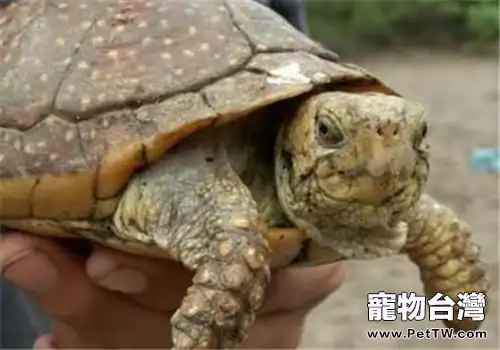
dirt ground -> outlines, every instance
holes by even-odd
[[[366,337],[366,329],[404,330],[409,327],[420,329],[442,326],[439,322],[404,322],[400,321],[375,323],[367,321],[366,294],[382,290],[387,292],[412,291],[421,293],[422,289],[416,268],[404,257],[390,258],[371,263],[348,262],[348,278],[341,290],[331,296],[309,316],[301,348],[394,348],[436,348],[499,349],[498,296],[498,175],[475,172],[469,168],[469,154],[476,147],[498,145],[498,68],[496,59],[462,57],[452,54],[411,53],[398,56],[386,56],[354,61],[376,74],[407,97],[417,99],[428,108],[430,121],[429,135],[432,152],[431,175],[428,192],[441,201],[452,207],[463,218],[475,228],[475,240],[481,247],[485,261],[489,267],[492,284],[492,292],[489,298],[489,314],[482,328],[488,331],[488,340],[371,340]]]

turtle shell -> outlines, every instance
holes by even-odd
[[[67,220],[98,219],[111,215],[126,183],[137,170],[153,162],[179,141],[200,129],[234,120],[273,103],[303,94],[315,88],[369,90],[396,93],[362,68],[340,62],[338,56],[296,30],[277,14],[254,1],[206,1],[128,0],[106,1],[19,0],[0,11],[0,219],[42,218]]]

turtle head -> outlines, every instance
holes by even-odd
[[[276,180],[281,203],[291,220],[298,226],[306,230],[313,230],[322,235],[332,235],[336,227],[349,227],[355,229],[387,228],[397,224],[419,198],[429,173],[426,139],[427,127],[425,111],[421,105],[399,97],[376,93],[325,92],[310,97],[302,102],[297,109],[294,116],[285,122],[280,130],[276,146]]]

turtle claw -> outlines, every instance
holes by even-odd
[[[194,284],[189,288],[181,306],[172,317],[171,321],[172,327],[172,337],[175,349],[228,349],[236,347],[244,341],[255,318],[255,314],[262,303],[264,293],[258,293],[257,289],[263,291],[263,284],[267,284],[267,268],[263,267],[263,271],[251,272],[247,264],[243,261],[226,264],[219,262],[211,262],[199,269],[194,279]],[[230,286],[224,276],[228,272],[234,273],[238,270],[242,271],[241,284]]]

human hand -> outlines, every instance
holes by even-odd
[[[130,255],[104,248],[98,247],[86,261],[65,250],[57,240],[16,233],[3,235],[0,241],[0,270],[6,278],[23,290],[54,320],[52,333],[38,338],[34,348],[167,348],[171,347],[169,320],[175,309],[179,306],[193,275],[176,262],[153,259]],[[343,281],[345,271],[342,263],[312,268],[294,269],[282,269],[273,271],[265,302],[245,344],[244,348],[295,348],[299,344],[305,318],[309,311],[340,286]]]

